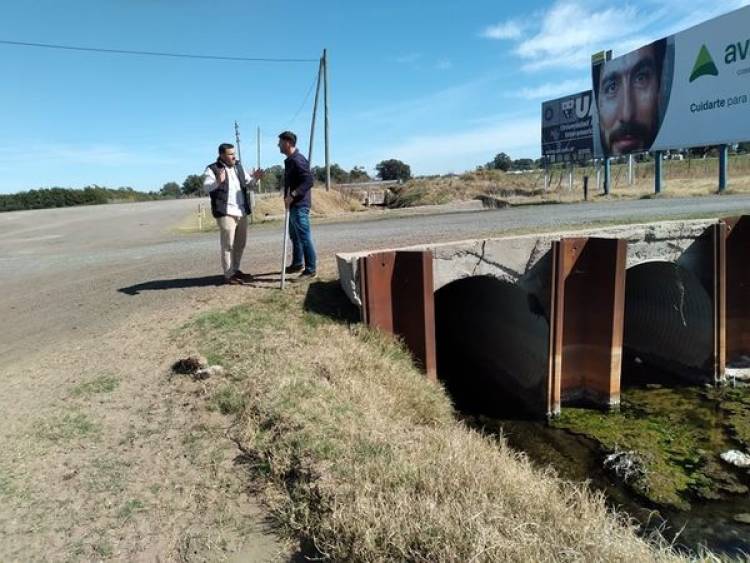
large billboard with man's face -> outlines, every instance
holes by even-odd
[[[592,68],[594,102],[593,122],[595,155],[605,157],[629,154],[634,152],[664,150],[740,142],[750,139],[750,7],[745,7],[640,48],[617,58],[596,63]]]

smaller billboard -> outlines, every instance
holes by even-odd
[[[592,118],[593,98],[590,90],[542,103],[542,155],[549,163],[562,162],[583,162],[592,158],[593,152],[593,135]]]

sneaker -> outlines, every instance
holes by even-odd
[[[313,271],[305,270],[304,270],[297,279],[302,280],[311,280],[317,278],[317,273]]]
[[[285,273],[287,274],[291,274],[303,271],[303,266],[304,265],[301,264],[297,265],[291,265],[285,268]]]
[[[241,279],[235,275],[232,275],[234,276],[227,278],[226,276],[224,279],[224,284],[231,285],[242,285],[243,283],[242,279]]]

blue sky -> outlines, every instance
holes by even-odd
[[[5,3],[0,24],[0,40],[48,43],[104,48],[237,56],[317,59],[325,46],[330,53],[331,158],[348,169],[358,164],[371,170],[380,159],[401,158],[419,175],[470,170],[502,151],[514,157],[538,157],[541,101],[589,88],[588,67],[591,53],[608,47],[617,54],[746,4],[749,0],[726,0],[721,3],[643,0],[614,3],[591,0],[504,2],[487,0],[418,2],[413,0],[285,2],[256,1],[216,3],[193,0],[34,1]],[[255,153],[255,126],[262,127],[262,166],[282,163],[275,145],[277,133],[288,128],[300,133],[300,148],[307,152],[312,95],[305,100],[317,71],[317,63],[275,64],[224,62],[74,52],[0,45],[0,194],[53,185],[75,187],[93,184],[157,191],[166,181],[181,181],[215,158],[217,143],[233,139],[233,120],[240,122],[245,160]],[[324,147],[316,142],[313,164],[321,164]]]

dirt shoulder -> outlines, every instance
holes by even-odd
[[[5,422],[0,428],[3,455],[0,461],[0,561],[72,561],[104,559],[158,561],[218,561],[228,559],[267,561],[289,559],[289,546],[278,539],[253,493],[247,490],[246,468],[234,443],[227,437],[228,419],[205,405],[202,385],[169,377],[171,362],[187,352],[173,331],[198,312],[239,301],[245,288],[221,287],[203,295],[190,297],[163,310],[133,312],[117,328],[88,339],[57,346],[0,369],[4,390],[0,397],[0,406]]]

